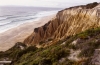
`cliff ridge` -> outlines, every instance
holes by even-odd
[[[68,8],[58,12],[55,18],[49,21],[48,23],[41,27],[35,28],[33,33],[28,37],[25,39],[24,43],[28,45],[37,45],[42,42],[43,43],[47,42],[49,39],[53,39],[53,42],[56,41],[63,39],[67,38],[66,37],[74,35],[86,30],[91,28],[95,28],[100,26],[100,3],[99,3],[93,2],[95,3],[91,3],[86,5],[77,6]]]

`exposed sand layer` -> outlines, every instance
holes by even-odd
[[[31,22],[25,23],[19,26],[9,30],[5,32],[0,34],[0,51],[4,51],[10,48],[14,45],[15,45],[16,42],[23,42],[26,37],[27,37],[33,32],[34,28],[39,27],[43,25],[56,16],[54,15],[49,15],[51,16],[47,16],[42,18],[38,21]]]

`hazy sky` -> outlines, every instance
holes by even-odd
[[[100,2],[100,0],[0,0],[0,6],[9,6],[7,5],[12,6],[10,5],[19,6],[35,6],[48,7],[67,7],[77,5],[84,4],[92,2]]]

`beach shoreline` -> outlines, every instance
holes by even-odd
[[[0,33],[0,51],[5,51],[9,49],[10,48],[15,45],[16,42],[23,42],[25,39],[26,38],[34,31],[34,27],[35,28],[42,26],[48,22],[50,21],[48,20],[52,20],[52,17],[53,19],[56,15],[57,14],[52,14],[54,15],[51,15],[43,17],[37,21],[29,22],[22,24],[16,27],[6,31],[2,33]]]

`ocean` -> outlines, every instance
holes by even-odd
[[[37,21],[38,20],[45,16],[48,16],[56,13],[60,10],[62,9],[58,8],[53,8],[39,7],[0,7],[0,33],[2,33],[10,29],[18,26],[24,23],[29,22]]]

